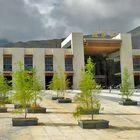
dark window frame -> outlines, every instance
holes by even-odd
[[[53,71],[53,57],[52,56],[48,57],[46,55],[45,60],[45,71]]]
[[[3,71],[12,71],[12,56],[3,56]]]
[[[133,67],[134,71],[140,71],[140,59],[133,59]]]
[[[71,57],[66,57],[65,60],[65,71],[73,71],[73,58]]]
[[[28,71],[31,71],[33,67],[33,56],[24,56],[24,69]]]

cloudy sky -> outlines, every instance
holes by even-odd
[[[140,0],[0,0],[0,38],[4,38],[13,41],[21,41],[34,40],[45,39],[60,38],[68,36],[72,32],[82,32],[85,34],[91,34],[93,31],[126,32],[140,25]]]

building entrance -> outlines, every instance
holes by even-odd
[[[8,85],[12,87],[12,76],[4,76],[5,80],[6,80]]]
[[[49,85],[53,77],[52,75],[50,76],[45,76],[45,89],[47,90],[48,89],[48,85]]]
[[[67,76],[68,82],[69,82],[68,87],[70,89],[74,88],[73,87],[73,76]]]
[[[94,66],[93,72],[95,75],[95,79],[97,82],[98,83],[103,87],[101,88],[108,88],[109,86],[113,86],[111,87],[115,88],[119,85],[121,81],[120,74],[120,62],[114,62],[114,59],[107,59],[107,55],[103,56],[105,55],[99,54],[96,54],[92,55],[85,55],[85,65],[87,62],[87,60],[90,56],[93,61],[94,64],[95,62],[95,68]],[[117,74],[119,75],[116,75]]]

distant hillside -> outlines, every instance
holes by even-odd
[[[61,38],[63,39],[59,39],[45,40],[36,40],[32,41],[22,42],[11,43],[9,44],[7,43],[0,45],[1,47],[5,47],[10,48],[8,47],[19,48],[61,48],[61,42],[66,38]],[[94,37],[91,35],[84,35],[85,38]]]
[[[6,39],[0,39],[0,46],[5,45],[13,43],[11,42]]]
[[[25,48],[61,48],[61,42],[65,39],[63,38],[64,39],[59,39],[45,40],[34,41],[20,42],[15,43],[11,44],[7,44],[3,46],[5,47],[9,47],[18,48],[18,47]]]
[[[140,49],[140,26],[139,26],[134,29],[128,32],[129,33],[131,33],[132,39],[132,45],[133,49]]]

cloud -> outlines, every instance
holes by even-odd
[[[71,33],[72,29],[68,27],[73,27],[78,28],[76,29],[85,33],[90,33],[96,30],[111,30],[119,32],[125,32],[138,25],[140,24],[138,23],[134,23],[135,19],[140,19],[140,12],[139,10],[140,6],[140,2],[139,0],[135,0],[135,2],[132,0],[116,0],[118,1],[110,0],[82,0],[82,2],[81,3],[77,1],[73,0],[66,0],[60,5],[53,9],[51,13],[51,17],[58,22],[60,21],[63,22],[63,20],[66,24],[67,28]]]
[[[0,27],[0,37],[7,38],[11,40],[23,40],[40,39],[61,38],[67,36],[72,32],[82,32],[86,34],[90,34],[94,31],[109,31],[122,32],[126,32],[134,28],[140,24],[140,1],[138,0],[83,0],[81,1],[69,0],[14,0],[0,0],[0,20],[1,18]]]
[[[0,38],[4,38],[8,39],[12,41],[17,41],[22,40],[22,41],[26,40],[30,40],[35,39],[45,38],[46,33],[45,31],[45,27],[42,21],[42,16],[36,7],[31,7],[31,6],[26,4],[24,1],[20,0],[0,0]]]

